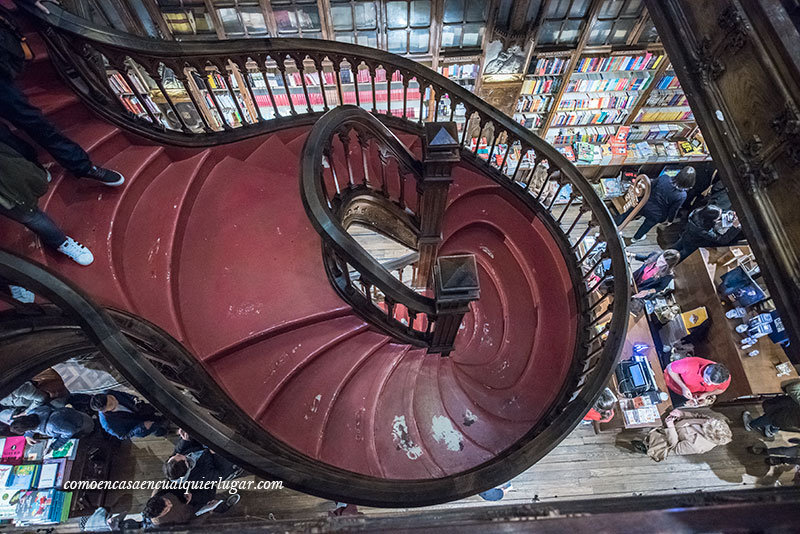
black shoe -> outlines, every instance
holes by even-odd
[[[241,497],[239,494],[234,494],[229,496],[226,500],[213,509],[213,513],[225,513],[236,504],[240,501]]]
[[[96,180],[108,186],[115,187],[122,185],[125,180],[122,174],[116,171],[101,167],[93,166],[91,170],[81,177]]]

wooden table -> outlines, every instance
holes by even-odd
[[[628,329],[627,335],[623,345],[621,361],[631,359],[634,345],[642,343],[648,346],[646,356],[655,376],[655,384],[661,392],[667,392],[666,384],[663,373],[650,331],[647,319],[645,314],[640,314],[638,318],[629,314]],[[652,423],[632,425],[626,425],[618,403],[614,415],[610,422],[597,424],[596,428],[602,431],[618,428],[645,428],[660,427],[662,423],[660,419]],[[666,410],[670,405],[669,400],[656,405],[659,414],[662,418]],[[617,394],[618,386],[616,374],[614,374],[609,384],[610,388]]]
[[[791,365],[791,375],[778,377],[775,365],[789,361],[783,349],[769,340],[768,336],[761,337],[755,345],[743,352],[739,347],[742,336],[735,331],[741,320],[728,320],[724,314],[734,307],[728,300],[722,301],[716,290],[721,275],[737,267],[736,261],[723,265],[730,257],[730,249],[740,249],[745,256],[751,252],[748,246],[731,246],[733,247],[702,248],[692,254],[675,268],[675,299],[683,312],[705,305],[711,322],[707,337],[695,346],[697,356],[725,364],[730,371],[732,379],[729,388],[719,396],[718,401],[730,401],[738,398],[763,394],[781,393],[781,385],[799,376]],[[756,349],[760,352],[756,357],[750,357],[746,354]]]

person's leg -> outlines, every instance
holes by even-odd
[[[657,221],[653,221],[649,219],[645,218],[645,219],[639,227],[633,237],[634,240],[639,240],[643,239],[648,232],[657,224]]]
[[[37,208],[32,211],[23,210],[19,208],[15,208],[8,210],[0,207],[0,214],[10,218],[24,225],[38,236],[46,246],[57,250],[67,239],[66,235],[49,216]]]
[[[753,419],[749,411],[745,411],[742,415],[744,425],[746,430],[750,431],[753,430],[759,430],[768,438],[774,437],[775,433],[781,429],[773,425],[769,417],[766,413],[758,418]]]
[[[0,79],[0,116],[28,135],[35,141],[44,148],[66,169],[77,176],[85,176],[92,170],[93,165],[89,156],[79,145],[65,136],[45,117],[41,111],[30,103],[26,96],[12,80]]]
[[[0,142],[1,142],[9,146],[25,158],[34,163],[39,164],[38,156],[35,148],[27,142],[14,134],[6,125],[6,124],[0,121]]]
[[[628,215],[632,212],[633,208],[632,208],[618,215],[614,218],[615,222],[615,224],[619,225],[626,219]]]

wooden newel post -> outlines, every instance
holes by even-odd
[[[465,255],[443,256],[437,258],[434,271],[434,280],[437,315],[433,330],[429,353],[439,353],[443,356],[447,356],[453,349],[454,342],[460,328],[464,316],[469,310],[469,303],[478,299],[480,294],[480,287],[475,256],[471,254]]]
[[[460,149],[456,124],[452,122],[426,123],[423,139],[423,176],[417,187],[419,198],[420,235],[418,241],[419,258],[417,276],[413,284],[417,287],[427,287],[441,240],[441,230],[449,187],[452,182],[451,170],[454,165],[460,161]]]

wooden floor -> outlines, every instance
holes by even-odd
[[[641,437],[643,431],[615,431],[596,434],[590,425],[581,425],[541,461],[513,480],[513,490],[500,502],[488,503],[477,496],[441,505],[410,510],[361,507],[361,511],[370,515],[382,515],[478,506],[540,502],[555,503],[568,499],[647,495],[667,493],[740,489],[791,483],[794,471],[786,466],[768,467],[762,457],[748,453],[747,447],[759,442],[758,435],[744,431],[740,418],[743,407],[720,408],[715,413],[729,419],[734,435],[733,443],[698,456],[672,456],[660,463],[630,449],[630,440]],[[228,513],[236,517],[266,520],[307,519],[326,515],[335,505],[331,502],[287,489],[260,492],[241,492],[242,501]],[[161,480],[161,463],[172,453],[172,442],[162,438],[147,438],[126,444],[112,474],[113,479]],[[107,503],[115,511],[139,512],[149,495],[145,492],[110,492]],[[793,435],[785,433],[770,446],[786,445],[785,439]],[[257,480],[251,476],[244,480]]]
[[[513,480],[513,490],[500,502],[488,503],[477,496],[441,505],[410,510],[396,509],[359,508],[368,515],[402,514],[464,507],[542,502],[555,504],[566,499],[593,498],[748,488],[792,483],[793,469],[786,467],[767,467],[763,457],[747,453],[747,447],[758,442],[758,434],[745,432],[741,423],[742,407],[718,408],[717,413],[730,419],[735,439],[728,445],[699,456],[674,456],[659,464],[629,448],[630,439],[642,437],[642,431],[615,431],[596,434],[590,425],[580,425],[544,459]],[[287,489],[260,492],[242,492],[242,501],[229,512],[230,516],[264,521],[318,518],[334,508],[335,503]],[[112,473],[114,479],[143,480],[161,480],[161,464],[172,452],[172,442],[162,438],[146,438],[125,444]],[[109,492],[107,504],[115,511],[139,512],[149,495],[145,492]],[[658,250],[653,229],[647,239],[627,248],[630,252],[646,253]],[[382,260],[403,255],[406,250],[381,250]],[[624,231],[622,235],[631,236],[638,226],[637,220]],[[773,445],[785,445],[790,434],[782,434]],[[374,248],[382,248],[386,243],[376,239]],[[178,438],[171,434],[170,439],[174,441]]]

